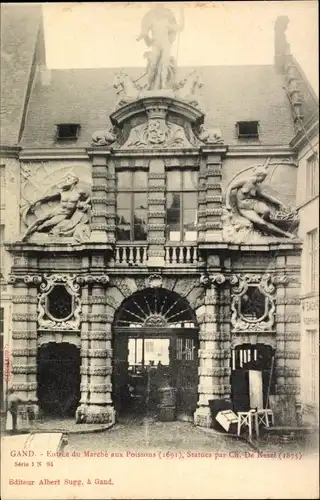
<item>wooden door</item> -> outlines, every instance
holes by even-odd
[[[181,333],[176,338],[176,343],[174,352],[175,358],[173,361],[173,369],[175,376],[175,384],[177,392],[176,402],[177,418],[193,421],[193,415],[197,407],[198,393],[198,346],[197,339],[195,334],[191,335]]]
[[[115,408],[118,413],[122,408],[126,406],[128,398],[128,336],[123,334],[120,332],[116,332],[115,335],[113,349],[113,397]]]
[[[237,369],[232,372],[231,380],[232,394],[232,400],[234,407],[235,411],[249,411],[250,407],[249,394],[249,374],[248,370]]]

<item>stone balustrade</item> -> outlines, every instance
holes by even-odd
[[[123,244],[116,245],[115,252],[115,266],[134,265],[141,265],[139,266],[147,265],[148,257],[148,245],[137,245],[133,243]]]
[[[198,249],[195,244],[183,244],[185,243],[170,244],[170,243],[165,246],[165,261],[166,265],[187,265],[185,264],[192,265],[197,265],[199,261]]]

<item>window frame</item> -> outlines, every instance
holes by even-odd
[[[319,194],[319,178],[317,170],[319,171],[318,164],[319,166],[317,155],[316,153],[312,153],[306,160],[306,198],[309,199],[314,197]]]
[[[237,137],[240,139],[259,139],[260,135],[260,122],[256,120],[242,120],[236,122],[237,132]],[[240,132],[240,129],[243,124],[255,124],[256,126],[256,130],[257,130],[256,134],[248,133],[250,134],[244,134]]]
[[[134,170],[116,170],[116,215],[118,216],[119,213],[118,210],[124,210],[118,207],[118,194],[125,194],[130,196],[130,204],[129,208],[130,212],[130,239],[120,239],[118,236],[118,229],[121,224],[116,223],[116,239],[117,243],[129,244],[132,243],[146,244],[148,237],[148,169],[136,169]],[[146,237],[144,240],[139,240],[134,238],[135,234],[135,226],[134,222],[135,210],[135,194],[145,194],[147,198],[146,205],[146,229],[145,233]],[[146,186],[137,190],[134,186],[134,174],[138,172],[145,172],[147,176],[146,182]],[[131,175],[131,187],[127,188],[119,188],[118,185],[118,177],[117,177],[119,173],[126,173],[126,175]]]
[[[185,239],[184,223],[185,219],[184,210],[184,195],[187,193],[195,193],[196,197],[196,222],[198,219],[198,211],[199,197],[198,193],[199,173],[198,169],[171,169],[166,171],[166,182],[165,205],[165,233],[166,241],[175,242],[192,243],[197,241],[198,230],[197,227],[197,221],[196,223],[196,227],[194,231],[196,234],[195,239]],[[167,213],[168,209],[168,193],[178,193],[181,195],[180,202],[180,218],[179,222],[180,230],[180,239],[176,240],[170,239],[170,231],[168,223]],[[172,173],[172,172],[180,175],[180,189],[170,189],[168,181],[168,173]],[[185,189],[185,173],[195,173],[197,176],[197,182],[195,188],[189,188]]]
[[[56,140],[59,141],[77,140],[79,136],[81,125],[78,123],[58,123],[60,124],[56,124]],[[74,135],[66,136],[61,136],[60,133],[63,127],[75,127],[75,133]]]
[[[318,376],[317,369],[318,365],[317,346],[317,333],[318,333],[316,329],[310,329],[306,330],[307,334],[308,352],[309,363],[308,364],[309,368],[308,373],[308,401],[313,404],[317,403],[317,384]]]
[[[312,230],[307,232],[306,236],[307,238],[307,258],[308,278],[307,280],[308,288],[307,292],[311,293],[316,292],[318,275],[319,273],[319,267],[318,258],[319,250],[318,231],[317,227]]]

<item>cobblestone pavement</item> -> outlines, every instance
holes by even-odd
[[[105,450],[117,450],[121,451],[132,450],[170,450],[182,451],[186,450],[205,451],[247,451],[251,449],[248,444],[242,441],[231,437],[218,434],[208,434],[197,428],[191,423],[177,421],[164,423],[162,422],[145,419],[122,423],[118,423],[110,430],[95,434],[69,435],[68,439],[69,443],[66,450],[74,450],[79,451],[88,450],[92,451]]]

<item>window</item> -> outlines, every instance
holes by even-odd
[[[239,138],[258,138],[259,136],[259,122],[257,121],[241,121],[237,122],[237,134]]]
[[[318,389],[317,391],[318,369],[318,363],[317,340],[317,330],[307,330],[309,357],[309,361],[308,365],[309,369],[308,386],[309,390],[308,399],[309,402],[314,403],[317,401],[317,397]]]
[[[117,239],[121,241],[145,241],[147,238],[147,209],[148,205],[147,196],[147,171],[135,171],[127,172],[118,172],[117,177],[117,202],[116,229]]]
[[[159,362],[163,365],[169,366],[169,352],[170,340],[165,338],[159,339],[129,338],[128,347],[128,357],[129,371],[135,372],[137,368],[142,368],[149,365],[157,365]]]
[[[4,165],[0,165],[0,190],[1,188],[0,195],[0,203],[1,207],[4,207],[5,205],[5,194],[6,186],[5,171],[5,167]]]
[[[178,337],[177,340],[177,344],[176,359],[179,360],[186,360],[190,361],[195,360],[195,354],[196,346],[195,339],[191,338],[186,338]]]
[[[3,335],[4,331],[4,308],[1,307],[0,310],[0,335]]]
[[[66,289],[64,285],[55,285],[50,292],[47,297],[47,313],[49,317],[55,320],[64,320],[68,319],[72,316],[73,308],[73,298]]]
[[[318,265],[318,253],[319,249],[318,244],[318,230],[316,229],[307,233],[307,255],[308,263],[307,261],[308,269],[308,290],[306,291],[312,292],[316,292],[318,273],[319,272]]]
[[[306,165],[306,182],[307,198],[315,196],[319,193],[319,168],[318,159],[316,154],[312,154],[307,160]]]
[[[2,276],[4,269],[4,253],[5,251],[4,246],[5,230],[5,226],[6,225],[2,224],[0,226],[0,271]]]
[[[257,286],[249,286],[245,294],[241,298],[240,309],[240,313],[245,319],[250,320],[257,321],[263,318],[266,312],[266,308],[268,304],[268,298],[262,294]]]
[[[197,218],[198,196],[197,192],[198,182],[198,172],[194,171],[167,171],[167,178],[166,213],[166,237],[171,241],[196,241],[197,237]]]
[[[64,124],[58,124],[57,127],[57,139],[60,140],[73,140],[77,139],[79,134],[80,126],[79,124],[72,124],[66,123]]]

